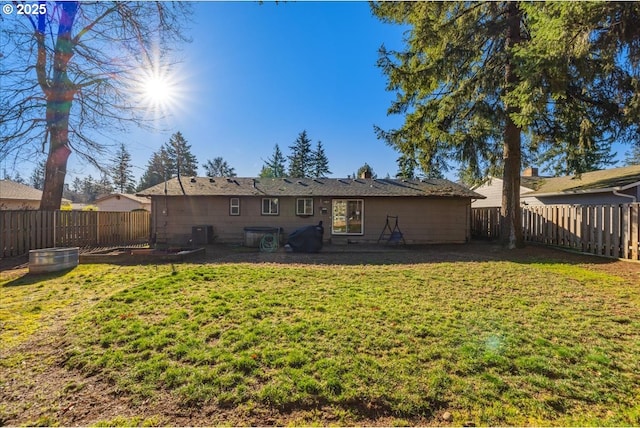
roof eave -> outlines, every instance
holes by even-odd
[[[640,182],[636,182],[624,186],[620,186],[600,189],[592,189],[569,191],[550,192],[544,193],[538,193],[534,192],[526,193],[522,194],[521,197],[539,197],[562,196],[580,194],[609,193],[607,192],[623,191],[636,186],[640,186]]]

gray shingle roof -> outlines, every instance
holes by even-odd
[[[308,179],[282,178],[232,178],[182,177],[182,188],[176,177],[166,182],[167,196],[174,196],[184,195],[193,196],[321,196],[331,197],[395,197],[399,196],[420,197],[430,196],[453,197],[465,197],[483,199],[484,197],[460,185],[444,179],[408,180],[384,179],[340,179],[330,178]],[[137,193],[141,196],[161,196],[165,194],[165,182]]]

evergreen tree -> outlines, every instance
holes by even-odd
[[[312,169],[312,177],[319,178],[325,177],[331,174],[329,167],[329,162],[324,150],[323,146],[321,141],[317,141],[316,149],[312,153],[311,161]]]
[[[289,167],[288,176],[294,178],[310,178],[313,174],[311,140],[308,137],[306,131],[302,131],[292,146],[289,147],[291,151],[291,155],[288,156],[289,162]]]
[[[114,187],[119,193],[130,193],[134,191],[135,187],[135,183],[133,174],[131,170],[132,168],[131,157],[124,144],[121,144],[113,160],[113,165],[111,168],[110,172]]]
[[[625,164],[626,166],[639,165],[640,165],[640,144],[637,144],[633,146],[633,147],[630,151],[626,153]]]
[[[374,179],[377,178],[377,174],[374,172],[372,167],[367,163],[366,163],[360,167],[357,171],[353,178],[356,179],[362,177],[365,173]]]
[[[34,189],[42,190],[44,186],[45,174],[45,168],[46,160],[40,160],[36,165],[31,175],[30,180],[30,184]]]
[[[217,157],[212,160],[208,160],[205,164],[202,165],[205,170],[205,175],[208,177],[235,177],[237,176],[233,168],[221,157]]]
[[[403,179],[412,179],[416,178],[416,170],[419,165],[413,155],[409,156],[403,153],[397,160],[398,167],[398,171],[396,174],[396,178]]]
[[[171,137],[165,148],[168,158],[168,170],[169,176],[177,176],[178,174],[181,176],[197,176],[197,170],[198,166],[196,157],[191,153],[191,146],[184,138],[180,132],[175,132]]]
[[[261,178],[275,178],[273,173],[272,169],[268,167],[265,165],[263,165],[261,170],[258,176]]]
[[[519,114],[518,105],[510,100],[509,95],[518,84],[517,64],[513,52],[522,40],[523,16],[517,2],[377,2],[372,4],[373,13],[383,21],[410,26],[404,51],[391,51],[382,46],[378,64],[388,78],[387,89],[396,92],[396,99],[388,110],[388,114],[402,114],[406,118],[401,129],[386,131],[376,127],[377,135],[406,156],[413,156],[427,176],[436,175],[446,171],[448,163],[452,160],[477,169],[488,162],[499,161],[503,164],[503,202],[501,212],[501,238],[506,246],[513,248],[523,245],[519,194],[521,159],[521,129],[512,119]],[[501,158],[493,155],[502,152]]]
[[[266,161],[260,173],[260,177],[266,178],[268,177],[272,178],[276,178],[285,177],[286,173],[285,163],[286,159],[280,149],[278,143],[275,146],[273,155]]]
[[[164,145],[156,152],[154,152],[148,162],[147,167],[140,180],[136,190],[140,191],[161,183],[170,178],[169,173],[169,160],[167,151]]]
[[[514,118],[523,128],[527,128],[532,136],[533,149],[541,153],[539,160],[557,175],[570,175],[604,168],[613,163],[612,142],[636,142],[639,122],[637,97],[639,81],[638,68],[630,64],[639,59],[640,49],[637,43],[640,35],[640,7],[637,2],[541,2],[536,4],[521,3],[527,18],[527,29],[530,40],[516,50],[520,79],[519,87],[511,93],[512,100],[521,106],[521,113]]]
[[[101,174],[100,178],[95,184],[95,191],[96,197],[90,202],[92,202],[99,197],[107,195],[113,193],[114,189],[112,184],[109,178],[108,173],[103,171]]]

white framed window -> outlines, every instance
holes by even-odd
[[[298,198],[296,201],[296,215],[303,216],[313,216],[313,198]]]
[[[360,199],[336,199],[332,201],[332,234],[339,235],[364,235],[364,201]]]
[[[239,216],[240,214],[240,199],[238,198],[230,198],[230,210],[229,214],[232,216]]]
[[[263,198],[262,201],[262,215],[279,215],[279,202],[278,198]]]

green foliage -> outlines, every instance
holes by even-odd
[[[177,132],[172,135],[168,143],[166,143],[166,150],[168,163],[167,166],[167,170],[169,177],[176,175],[185,176],[197,176],[197,160],[191,151],[191,146],[182,135],[181,132]]]
[[[212,160],[208,160],[205,164],[202,165],[205,170],[206,177],[233,177],[237,176],[235,169],[230,166],[222,157],[217,157]]]
[[[363,176],[365,174],[371,177],[372,178],[377,178],[377,175],[369,164],[365,162],[361,167],[359,167],[354,177],[355,178],[359,178]]]
[[[321,142],[322,141],[318,141],[315,149],[311,155],[312,174],[311,176],[315,178],[321,178],[331,174],[329,167],[329,161],[325,153],[324,148]]]
[[[288,176],[294,178],[307,178],[313,176],[313,170],[311,142],[307,135],[306,131],[303,130],[299,135],[292,146],[288,146],[292,153],[288,157],[289,161]]]
[[[640,165],[640,144],[637,144],[626,154],[625,163],[627,166],[636,165]]]
[[[286,176],[286,170],[285,165],[286,159],[280,149],[278,144],[276,144],[274,150],[273,154],[265,163],[260,174],[260,177],[265,178],[278,178]]]
[[[180,176],[197,176],[197,160],[191,151],[191,146],[184,138],[180,132],[176,132],[158,151],[153,153],[147,165],[147,168],[141,177],[137,189],[139,191],[161,183],[180,174]]]
[[[34,188],[39,190],[43,190],[44,186],[46,160],[42,158],[36,165],[30,177],[29,185]]]
[[[533,148],[541,153],[539,160],[557,175],[570,175],[603,168],[612,164],[611,144],[615,141],[622,142],[637,141],[638,115],[633,106],[637,97],[637,68],[630,64],[638,33],[622,35],[620,26],[630,29],[636,25],[639,9],[636,3],[590,2],[522,3],[527,19],[527,27],[530,40],[514,49],[519,65],[520,84],[510,95],[512,101],[521,107],[520,113],[513,118],[517,123],[531,133]]]
[[[504,104],[501,97],[504,87],[505,56],[504,52],[506,25],[501,4],[495,3],[426,2],[402,3],[381,2],[372,4],[374,14],[384,21],[410,26],[403,51],[393,51],[381,46],[378,64],[388,78],[387,89],[396,93],[397,97],[388,110],[388,114],[403,114],[406,120],[401,128],[386,131],[376,127],[376,135],[400,152],[406,168],[406,159],[413,159],[419,168],[427,174],[447,172],[451,160],[470,165],[481,174],[502,160],[501,137],[505,122]]]
[[[113,160],[113,164],[110,170],[111,179],[116,190],[121,193],[132,193],[135,188],[134,176],[132,172],[132,166],[131,155],[127,150],[125,145],[122,142]]]
[[[155,185],[161,183],[170,178],[168,164],[169,166],[169,156],[164,145],[158,151],[153,153],[147,164],[147,167],[141,178],[136,190],[140,191],[146,189]]]
[[[373,13],[384,21],[409,26],[404,49],[394,52],[382,46],[378,63],[388,78],[388,89],[398,95],[387,112],[406,116],[402,128],[390,130],[376,129],[378,136],[400,152],[400,176],[411,175],[411,166],[406,159],[413,159],[423,171],[446,171],[451,161],[460,163],[468,182],[502,171],[502,133],[509,118],[525,133],[526,145],[521,148],[557,174],[576,174],[612,165],[611,143],[636,141],[640,115],[640,67],[640,5],[636,2],[514,2],[521,11],[522,40],[507,47],[509,3],[420,2],[406,3],[381,2],[372,4]],[[512,78],[507,84],[506,71],[511,71]]]

